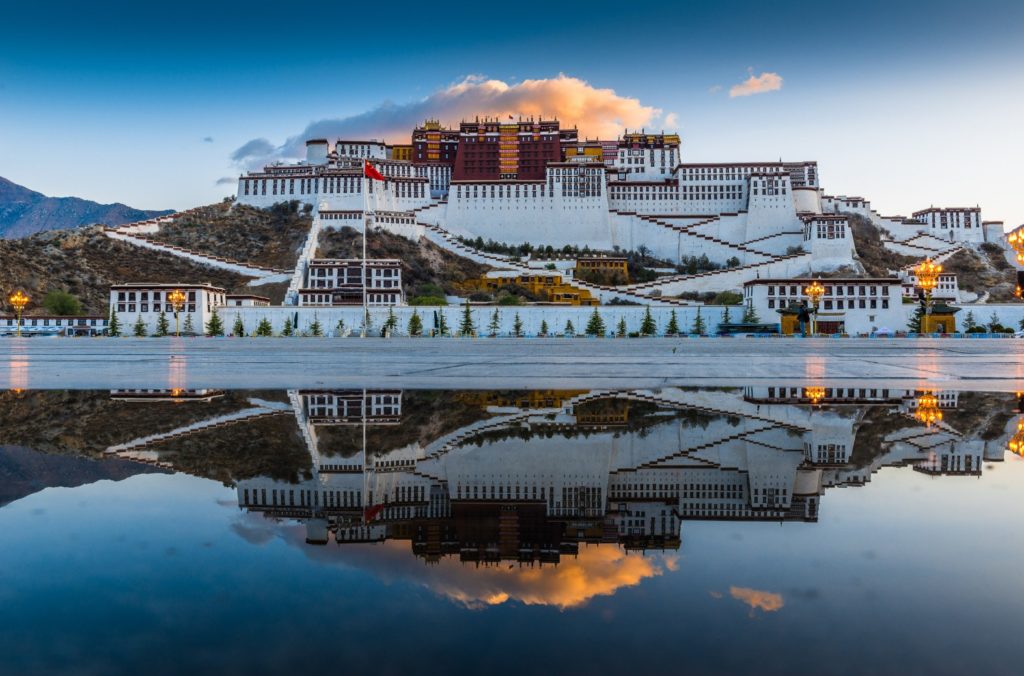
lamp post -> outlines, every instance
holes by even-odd
[[[29,297],[19,290],[10,296],[9,300],[13,307],[15,308],[17,317],[17,336],[21,338],[22,313],[29,301]]]
[[[821,297],[825,294],[825,289],[816,278],[811,284],[804,288],[804,293],[810,301],[812,305],[813,313],[811,319],[811,336],[816,335],[817,331],[817,322],[816,317]]]
[[[1007,448],[1011,452],[1019,456],[1024,457],[1024,417],[1017,424],[1016,431],[1008,442]]]
[[[1018,264],[1024,265],[1024,232],[1022,232],[1023,228],[1018,228],[1007,235],[1007,240],[1009,244],[1015,251]]]
[[[185,294],[181,290],[175,289],[167,295],[167,299],[171,304],[174,312],[175,324],[175,336],[180,338],[179,327],[179,313],[184,306],[186,298]]]
[[[931,313],[932,293],[937,286],[938,282],[938,278],[942,271],[942,266],[932,262],[930,258],[926,258],[925,261],[914,267],[914,273],[917,280],[917,287],[921,289],[925,295],[925,311],[924,316],[929,317]],[[931,328],[927,320],[923,319],[922,333],[929,333]]]

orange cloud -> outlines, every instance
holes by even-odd
[[[764,72],[756,76],[751,72],[749,77],[741,83],[732,86],[729,91],[730,98],[747,96],[775,91],[781,89],[783,85],[783,79],[779,74],[772,72]]]
[[[679,122],[673,114],[664,119],[662,109],[642,104],[638,99],[620,95],[612,89],[595,87],[581,79],[560,74],[554,78],[531,79],[513,84],[480,76],[470,76],[437,91],[421,100],[404,104],[384,103],[373,109],[349,117],[319,120],[309,124],[303,131],[277,146],[264,139],[253,139],[232,153],[232,159],[245,166],[259,166],[277,159],[304,157],[304,142],[310,138],[374,138],[392,142],[409,143],[412,128],[431,117],[451,126],[478,116],[504,117],[513,116],[556,117],[566,126],[578,126],[581,136],[615,139],[627,128],[637,128],[662,123],[673,128]]]
[[[732,586],[730,589],[730,594],[733,598],[741,601],[750,607],[752,615],[757,609],[766,612],[774,612],[780,610],[784,605],[784,600],[781,594],[774,593],[750,588]]]
[[[629,554],[615,546],[602,545],[583,548],[577,558],[565,558],[556,566],[533,567],[501,566],[482,568],[470,568],[452,559],[445,560],[438,566],[426,570],[427,577],[421,581],[430,589],[468,607],[479,607],[502,604],[512,599],[528,605],[547,605],[565,609],[582,605],[594,597],[612,595],[619,589],[638,585],[645,579],[661,575],[669,566],[668,561],[638,554]]]

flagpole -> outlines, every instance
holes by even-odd
[[[361,334],[362,337],[367,337],[368,331],[367,280],[367,233],[369,225],[369,198],[368,193],[371,186],[372,188],[372,179],[367,175],[364,166],[364,182],[365,184],[363,197],[364,205],[364,225],[362,243],[362,290],[363,324]]]

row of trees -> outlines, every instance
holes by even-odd
[[[218,313],[214,310],[204,329],[205,334],[209,336],[224,335],[223,325]],[[157,337],[163,337],[168,336],[172,333],[169,319],[166,313],[162,312],[158,315],[156,328],[152,336]],[[111,310],[108,326],[108,335],[114,337],[125,335],[125,330],[116,311]],[[131,334],[135,337],[145,337],[149,336],[147,323],[140,314],[131,328]],[[188,335],[195,335],[196,331],[191,313],[185,315],[185,318],[181,326],[181,333]]]

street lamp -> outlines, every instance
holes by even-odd
[[[917,280],[917,286],[925,293],[925,317],[930,316],[931,312],[932,297],[932,293],[937,286],[939,276],[943,270],[942,266],[932,262],[930,258],[926,258],[926,260],[913,268],[915,276]],[[921,327],[923,333],[929,333],[931,327],[927,325],[927,321],[925,321],[925,325]]]
[[[175,333],[176,337],[180,337],[179,328],[179,313],[183,308],[186,300],[186,296],[182,291],[175,289],[167,295],[167,299],[171,304],[174,312],[175,322]]]
[[[804,288],[804,293],[811,302],[813,311],[811,319],[811,336],[817,334],[816,325],[816,317],[821,297],[825,294],[825,289],[816,278],[811,284]]]
[[[15,308],[17,316],[17,337],[21,336],[22,313],[29,301],[29,297],[19,290],[10,296],[9,300],[13,307]]]
[[[1024,234],[1021,227],[1007,235],[1007,240],[1009,244],[1016,252],[1016,257],[1018,264],[1024,265]]]

